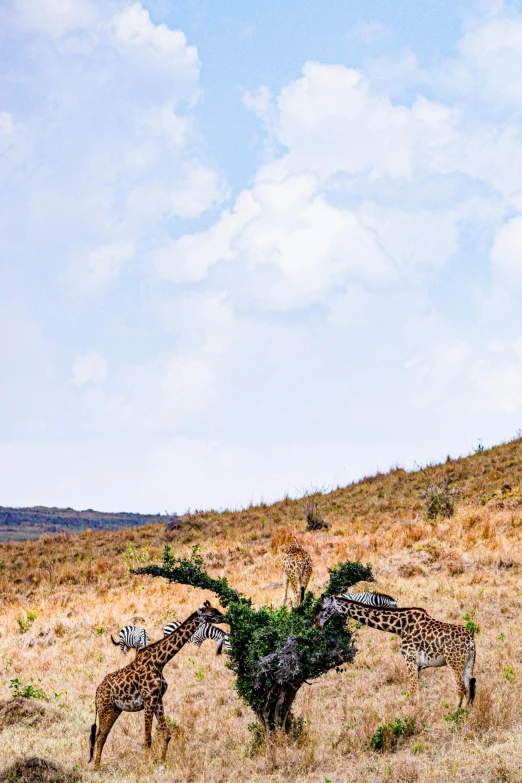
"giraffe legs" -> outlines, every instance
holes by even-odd
[[[163,738],[161,760],[165,763],[167,754],[168,744],[171,738],[170,734],[165,717],[163,705],[161,699],[156,706],[155,713],[158,723],[162,730],[163,734]]]
[[[287,601],[288,593],[288,581],[289,583],[288,575],[285,571],[284,573],[284,592],[283,605],[286,605]]]
[[[155,709],[152,701],[148,700],[144,700],[145,704],[144,709],[145,709],[144,720],[144,750],[145,758],[149,759],[152,741],[152,726]]]
[[[470,702],[469,692],[464,683],[464,677],[463,666],[458,664],[457,662],[448,662],[451,670],[458,698],[459,699],[457,709],[461,708],[464,698],[467,697],[468,705]]]
[[[420,700],[419,681],[421,668],[418,666],[416,656],[403,652],[405,663],[407,670],[411,698],[416,697],[418,703]]]
[[[98,771],[101,767],[101,756],[104,745],[111,729],[121,712],[122,711],[112,704],[99,711],[99,726],[96,741],[96,749],[94,770]]]

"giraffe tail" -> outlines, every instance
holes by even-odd
[[[97,708],[96,706],[95,717],[95,722],[92,724],[90,734],[90,749],[89,764],[92,760],[93,756],[96,737],[96,733],[97,727],[96,723],[97,715]]]
[[[303,603],[305,594],[305,590],[304,586],[300,586],[300,603]]]
[[[470,678],[469,691],[469,704],[472,704],[474,700],[476,693],[476,679],[477,678],[474,677]]]

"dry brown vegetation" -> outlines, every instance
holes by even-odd
[[[522,781],[522,719],[520,625],[522,614],[522,440],[426,470],[431,481],[446,480],[459,496],[454,516],[431,523],[421,514],[426,475],[397,469],[317,497],[320,511],[332,526],[326,531],[306,532],[300,501],[289,500],[233,512],[196,514],[168,535],[160,525],[117,531],[62,535],[0,546],[0,768],[8,768],[17,758],[42,757],[87,780],[207,781],[298,781],[362,783],[366,781]],[[305,733],[297,740],[277,737],[258,749],[248,725],[255,719],[232,689],[233,675],[208,641],[200,650],[188,644],[164,671],[170,686],[164,701],[173,729],[166,771],[142,762],[143,715],[122,715],[107,741],[101,777],[87,766],[89,729],[94,717],[94,692],[104,675],[126,662],[108,638],[135,615],[144,616],[151,638],[160,638],[163,624],[175,615],[181,619],[210,594],[157,579],[129,576],[122,557],[129,541],[136,547],[149,546],[154,556],[169,542],[180,555],[199,542],[210,574],[228,576],[232,585],[252,596],[257,604],[282,602],[280,553],[296,531],[315,561],[310,587],[317,595],[327,580],[327,569],[343,559],[371,562],[377,582],[369,587],[397,596],[400,605],[421,605],[436,618],[458,623],[472,609],[481,629],[477,639],[477,700],[470,714],[460,721],[448,720],[457,704],[448,668],[427,670],[422,676],[422,706],[411,705],[397,638],[364,627],[358,631],[358,655],[342,674],[332,672],[301,691],[294,710],[305,717]],[[395,753],[375,753],[368,742],[380,722],[415,716],[418,731],[400,742]],[[10,708],[9,681],[15,678],[44,691],[49,699],[22,700],[41,709]]]

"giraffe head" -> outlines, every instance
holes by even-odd
[[[329,597],[323,598],[316,617],[315,623],[316,627],[323,627],[335,614],[342,613],[342,609],[336,600],[336,596],[331,596]]]
[[[220,624],[220,623],[224,622],[224,615],[217,609],[212,606],[209,601],[205,601],[197,610],[198,620],[199,625],[206,623]]]

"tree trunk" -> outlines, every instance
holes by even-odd
[[[268,692],[264,704],[255,709],[257,716],[264,726],[267,731],[278,729],[290,730],[292,722],[291,708],[301,684],[293,685],[285,683],[273,685]]]

